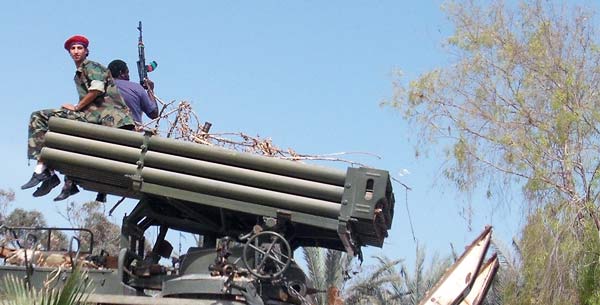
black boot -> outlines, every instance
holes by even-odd
[[[44,181],[43,182],[40,187],[39,186],[33,194],[34,197],[38,197],[43,196],[49,193],[52,189],[60,184],[60,180],[57,175],[52,175],[50,178]]]
[[[60,201],[66,199],[72,195],[73,195],[79,192],[78,186],[74,183],[75,182],[67,177],[65,177],[65,181],[62,189],[60,194],[55,198],[52,200],[56,201]]]
[[[42,182],[43,182],[51,178],[52,175],[49,169],[47,169],[40,173],[39,174],[34,172],[32,176],[28,182],[21,186],[21,189],[26,189],[31,188],[37,185]]]
[[[98,192],[95,201],[96,201],[100,202],[105,203],[107,199],[107,195],[106,193],[102,193]]]

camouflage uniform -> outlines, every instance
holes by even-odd
[[[93,61],[85,60],[77,69],[74,78],[80,101],[91,89],[103,92],[97,98],[80,111],[72,111],[64,109],[49,109],[36,111],[31,114],[29,126],[28,155],[29,159],[38,159],[43,143],[45,134],[48,129],[48,121],[52,116],[63,118],[92,123],[119,128],[133,126],[134,122],[127,107],[119,93],[110,72],[103,66]]]

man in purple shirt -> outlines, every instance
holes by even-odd
[[[152,96],[139,84],[135,82],[129,81],[129,69],[124,61],[117,59],[109,63],[108,67],[115,81],[115,83],[120,93],[131,112],[131,114],[138,128],[142,126],[142,112],[146,114],[149,118],[154,119],[158,117],[158,107],[153,95]],[[149,90],[154,90],[154,83],[148,79],[146,79]]]

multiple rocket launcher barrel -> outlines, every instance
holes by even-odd
[[[58,118],[51,118],[41,158],[52,167],[73,178],[84,188],[132,198],[143,198],[145,184],[164,187],[174,191],[161,194],[167,197],[191,192],[208,195],[238,203],[241,202],[290,213],[294,222],[294,214],[308,215],[308,224],[317,227],[336,221],[340,235],[347,229],[359,245],[371,245],[381,247],[392,222],[394,202],[388,171],[365,168],[350,168],[346,171],[235,151],[222,148],[165,138],[157,136]],[[237,206],[227,206],[233,210]]]

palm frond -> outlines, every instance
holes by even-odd
[[[85,293],[91,286],[91,282],[87,276],[87,272],[82,272],[77,265],[73,270],[71,274],[63,287],[60,292],[59,297],[57,304],[62,305],[79,304],[85,302],[89,296],[89,294]]]
[[[376,266],[360,279],[353,282],[351,286],[347,288],[346,299],[347,304],[352,305],[365,304],[414,305],[418,304],[428,290],[432,288],[452,262],[452,256],[442,257],[435,253],[431,258],[426,265],[425,248],[417,245],[414,267],[411,272],[405,262],[401,259],[392,260],[386,257],[374,257],[379,262]]]
[[[521,263],[520,253],[519,252],[520,250],[515,241],[513,239],[512,246],[513,246],[512,250],[501,241],[494,238],[492,238],[491,245],[492,248],[497,255],[500,266],[506,269],[515,269],[519,268],[519,264]]]
[[[46,305],[72,305],[85,303],[89,296],[89,291],[91,283],[87,277],[87,273],[82,271],[76,266],[62,288],[58,289],[45,289],[39,290],[33,289],[29,289],[23,279],[19,279],[11,275],[6,276],[1,283],[3,287],[0,290],[4,291],[4,298],[0,301],[0,305],[29,305],[33,304]]]
[[[307,265],[309,276],[313,281],[316,288],[323,288],[322,286],[324,282],[323,276],[324,272],[323,255],[321,249],[309,247],[304,247],[306,248],[302,248],[303,255]]]
[[[347,258],[346,253],[340,251],[328,249],[325,255],[325,277],[325,284],[329,287],[333,286],[340,287],[343,280],[343,274],[347,269],[350,261]]]
[[[31,291],[28,290],[24,281],[24,280],[16,278],[16,277],[10,274],[3,278],[2,282],[4,294],[3,298],[0,302],[0,304],[5,305],[11,305],[32,304],[31,300],[34,296]]]

